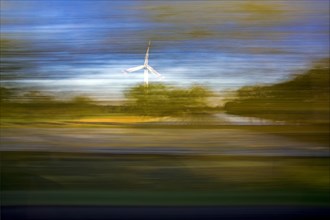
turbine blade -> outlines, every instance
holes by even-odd
[[[160,78],[163,78],[161,74],[159,73],[154,69],[150,66],[148,64],[147,68],[149,71],[155,75]]]
[[[144,65],[148,65],[149,51],[150,47],[150,43],[149,41],[149,46],[147,47],[147,51],[146,52]]]
[[[128,73],[140,70],[144,68],[144,65],[140,65],[142,66],[139,66],[131,68],[124,70],[124,72]]]

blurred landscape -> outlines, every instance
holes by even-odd
[[[3,204],[115,204],[119,205],[140,204],[205,204],[327,204],[329,200],[329,147],[329,64],[327,60],[289,81],[269,86],[259,86],[243,88],[237,91],[237,95],[229,97],[224,107],[213,107],[208,105],[206,100],[215,93],[201,86],[182,89],[162,84],[152,84],[147,88],[141,84],[126,91],[127,101],[120,105],[107,105],[98,103],[86,96],[79,96],[67,101],[62,101],[37,91],[29,91],[20,98],[14,89],[1,88],[1,144]]]
[[[328,207],[330,202],[329,142],[330,130],[329,105],[330,83],[329,26],[328,1],[247,1],[176,1],[172,2],[128,1],[99,1],[94,4],[89,1],[45,1],[39,4],[35,1],[1,1],[1,79],[0,84],[1,206],[48,205],[141,205],[200,205],[295,205]],[[160,82],[150,76],[150,86],[142,85],[143,71],[124,75],[120,71],[135,65],[142,65],[148,40],[152,40],[149,62],[166,78]]]

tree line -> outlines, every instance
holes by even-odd
[[[329,103],[330,85],[329,76],[330,72],[329,65],[329,59],[325,59],[318,62],[310,69],[301,74],[297,75],[291,79],[277,84],[261,86],[249,86],[243,87],[236,91],[236,97],[225,104],[225,109],[228,113],[266,118],[277,120],[298,122],[324,123],[329,124]]]

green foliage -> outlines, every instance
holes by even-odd
[[[70,101],[74,104],[79,105],[90,105],[94,102],[93,101],[90,97],[81,95],[77,96],[76,96]]]
[[[129,104],[131,111],[136,113],[144,115],[176,115],[190,113],[197,113],[203,111],[207,106],[206,99],[212,94],[209,90],[203,87],[199,86],[193,86],[187,89],[180,88],[168,86],[163,84],[152,84],[147,87],[140,85],[134,87],[125,92],[126,97],[132,102]]]
[[[43,93],[35,90],[26,92],[22,95],[14,94],[15,90],[6,88],[4,87],[0,87],[1,101],[1,119],[7,121],[7,120],[14,121],[26,120],[53,119],[58,119],[75,118],[85,116],[92,116],[100,114],[106,114],[108,111],[107,107],[94,104],[94,102],[90,97],[80,95],[75,97],[68,101],[60,100],[56,100],[56,97],[49,95]]]
[[[329,123],[329,60],[322,60],[309,70],[302,74],[296,76],[292,79],[288,81],[268,86],[255,86],[243,87],[237,91],[237,98],[225,104],[225,108],[229,113],[233,113],[261,117],[269,118],[277,120],[283,120],[300,122],[323,123]]]
[[[27,102],[34,103],[42,103],[49,104],[53,102],[55,102],[55,97],[48,95],[36,90],[32,90],[25,93],[22,98]]]
[[[4,87],[0,87],[0,103],[9,102],[11,100],[15,93],[13,89],[11,89]]]

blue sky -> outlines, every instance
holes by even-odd
[[[240,86],[264,83],[272,83],[284,80],[310,66],[313,61],[329,56],[329,0],[298,0],[286,1],[282,0],[206,1],[51,1],[11,1],[1,0],[1,38],[19,41],[24,50],[29,51],[29,56],[19,54],[13,58],[15,62],[29,62],[28,68],[17,72],[19,79],[2,79],[1,84],[5,86],[13,85],[28,88],[36,88],[60,94],[87,94],[100,99],[120,99],[124,90],[128,87],[143,81],[143,73],[139,72],[123,75],[121,70],[142,64],[148,40],[152,40],[150,64],[165,77],[164,82],[181,86],[187,86],[198,83],[209,86],[216,91],[239,88]],[[150,76],[150,82],[157,82],[157,78]]]

